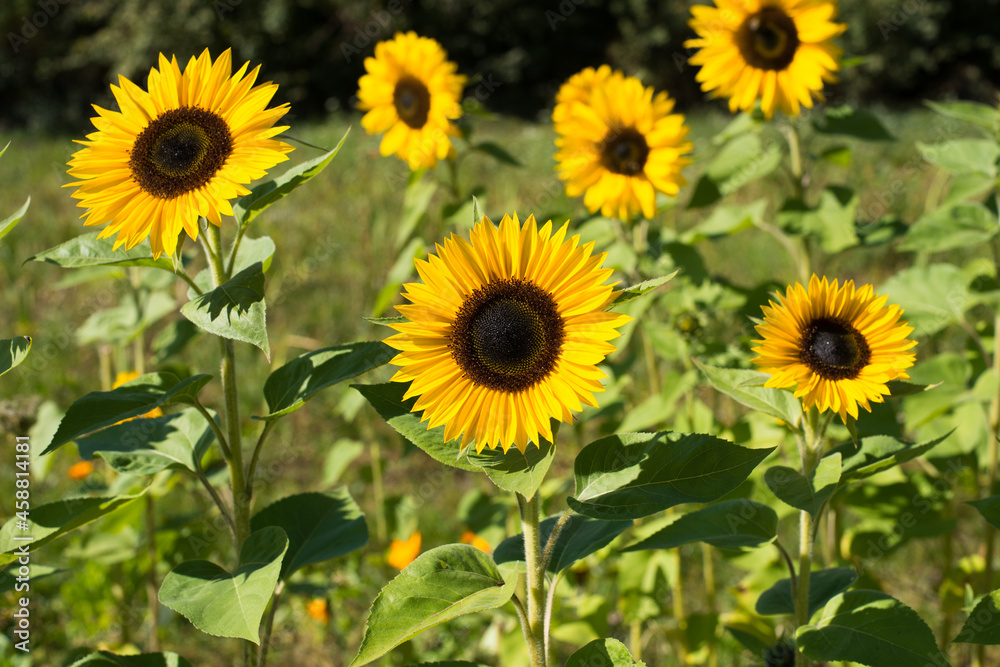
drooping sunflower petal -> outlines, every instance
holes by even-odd
[[[596,405],[594,394],[603,391],[598,365],[615,348],[608,342],[631,317],[605,311],[614,285],[603,284],[610,271],[601,268],[605,255],[592,256],[593,244],[579,245],[579,237],[566,238],[566,224],[553,234],[550,222],[539,230],[532,215],[521,225],[516,215],[504,217],[498,229],[486,217],[474,227],[468,240],[454,234],[417,268],[424,282],[407,284],[403,296],[411,303],[398,309],[408,322],[392,325],[398,333],[384,341],[400,352],[391,362],[401,368],[392,380],[412,382],[406,397],[419,396],[413,407],[432,428],[444,424],[446,441],[461,436],[461,447],[475,441],[477,450],[516,447],[521,451],[541,437],[551,440],[550,418],[568,422],[583,405]]]
[[[72,195],[86,211],[82,216],[87,226],[109,224],[101,233],[102,239],[117,233],[114,246],[131,248],[149,237],[154,257],[175,252],[181,233],[197,239],[199,217],[206,217],[212,224],[221,225],[221,215],[232,215],[231,199],[249,192],[245,185],[265,175],[269,169],[285,159],[292,146],[270,138],[288,128],[274,125],[289,109],[288,104],[266,109],[277,88],[270,82],[253,87],[258,69],[245,78],[246,64],[233,76],[229,49],[213,63],[207,48],[181,71],[175,57],[168,61],[161,53],[158,67],[149,71],[148,92],[122,76],[111,88],[121,111],[113,111],[94,106],[98,115],[91,119],[98,131],[90,134],[70,161],[68,173],[79,180],[66,184],[77,189]]]
[[[760,355],[751,361],[771,376],[764,386],[781,388],[795,386],[794,395],[802,399],[804,407],[816,406],[820,411],[833,410],[845,420],[848,413],[856,419],[859,405],[870,412],[870,402],[882,402],[890,392],[885,383],[898,379],[909,379],[905,371],[915,362],[915,355],[911,350],[917,343],[907,337],[914,330],[901,320],[902,310],[897,306],[885,306],[887,298],[876,295],[869,284],[856,289],[852,280],[842,286],[813,275],[807,290],[797,283],[763,309],[764,321],[755,328],[763,338],[753,350]]]

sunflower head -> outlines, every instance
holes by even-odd
[[[770,118],[776,109],[781,109],[788,116],[798,116],[801,106],[811,107],[814,99],[824,101],[822,89],[825,82],[835,82],[841,50],[831,42],[846,29],[845,25],[833,22],[837,9],[835,0],[716,0],[716,6],[695,5],[692,9],[693,17],[689,23],[699,37],[685,42],[686,47],[700,49],[689,59],[692,64],[702,66],[696,77],[704,90],[715,97],[728,97],[731,112],[752,110],[759,99],[765,117]]]
[[[680,172],[690,161],[685,155],[691,151],[692,143],[685,140],[688,130],[682,115],[671,113],[675,102],[664,92],[656,94],[636,79],[602,65],[598,70],[588,68],[570,78],[560,89],[552,116],[557,136],[557,169],[570,197],[584,195],[584,202],[590,212],[601,211],[604,216],[615,217],[628,221],[637,213],[651,219],[656,213],[656,192],[674,196],[685,181]]]
[[[555,231],[550,221],[539,230],[532,215],[522,225],[516,217],[505,216],[497,228],[485,217],[473,228],[469,240],[453,234],[426,260],[418,260],[416,268],[423,282],[406,284],[403,296],[411,303],[397,307],[408,322],[392,325],[399,332],[385,341],[399,352],[391,363],[401,367],[392,380],[412,383],[404,397],[419,397],[413,407],[432,428],[445,424],[445,441],[461,436],[461,448],[475,440],[477,450],[501,447],[505,452],[513,445],[523,452],[529,443],[552,438],[550,417],[569,422],[582,403],[596,407],[594,393],[602,391],[603,372],[596,367],[615,347],[608,342],[619,335],[616,329],[632,318],[604,310],[617,295],[606,281],[613,270],[601,268],[606,254],[593,255],[593,242],[580,247],[578,235],[567,239],[567,224]]]
[[[362,125],[369,134],[385,133],[379,150],[383,156],[394,154],[406,161],[412,170],[432,167],[441,159],[448,157],[454,151],[450,137],[459,134],[453,121],[462,115],[460,100],[466,77],[455,73],[457,68],[437,41],[408,32],[396,34],[392,40],[381,42],[375,46],[375,56],[364,59],[366,74],[359,80],[358,107],[368,112],[362,118]]]
[[[77,205],[86,209],[84,225],[110,224],[99,234],[102,239],[117,233],[114,247],[132,248],[149,236],[154,257],[174,253],[182,232],[196,240],[200,216],[220,226],[222,214],[233,215],[230,199],[250,193],[245,185],[265,175],[270,168],[284,160],[293,147],[272,138],[288,127],[274,125],[288,110],[288,104],[266,109],[278,87],[270,82],[254,86],[260,67],[247,74],[248,62],[233,75],[230,50],[225,51],[214,63],[206,49],[199,57],[190,59],[182,73],[175,56],[169,61],[161,53],[158,67],[150,70],[145,91],[124,77],[110,87],[121,110],[113,111],[94,106],[98,116],[91,119],[97,130],[80,143],[85,147],[73,155],[68,173],[79,180],[66,185],[77,188],[72,196],[80,200]]]
[[[821,412],[832,409],[845,419],[847,414],[857,419],[859,405],[870,411],[870,402],[880,402],[890,393],[886,383],[896,379],[909,379],[905,371],[916,361],[912,349],[917,343],[907,337],[914,330],[901,320],[902,310],[897,306],[886,306],[887,297],[874,294],[871,284],[856,289],[852,280],[839,287],[836,279],[832,283],[813,275],[807,291],[798,282],[764,308],[764,321],[755,328],[764,340],[753,341],[760,346],[752,349],[760,355],[751,361],[772,375],[764,385],[770,387],[795,387],[795,396],[802,399],[804,407],[816,406]]]

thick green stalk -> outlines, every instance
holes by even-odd
[[[804,511],[800,512],[800,544],[798,584],[797,593],[795,601],[795,627],[799,628],[807,624],[809,619],[808,614],[808,606],[810,579],[813,552],[812,533],[812,517],[809,512]],[[808,667],[810,663],[809,659],[800,652],[796,652],[796,667]]]
[[[540,501],[537,491],[530,500],[524,498],[522,494],[517,494],[521,515],[526,567],[527,587],[527,626],[524,633],[527,641],[531,667],[547,667],[547,658],[545,648],[544,618],[546,597],[545,592],[545,573],[543,568],[539,526]]]
[[[158,593],[158,585],[156,572],[157,558],[155,508],[155,503],[151,494],[147,494],[145,512],[147,539],[147,554],[149,561],[149,569],[147,575],[147,606],[150,619],[150,636],[148,645],[149,651],[155,653],[160,651],[158,618],[159,612]]]

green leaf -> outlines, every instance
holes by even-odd
[[[124,266],[141,266],[158,268],[173,273],[173,264],[170,258],[164,255],[153,261],[151,248],[145,243],[129,249],[113,250],[114,238],[98,239],[99,232],[94,233],[82,235],[31,257],[27,261],[38,261],[56,265],[65,268],[74,268],[113,265]]]
[[[402,215],[396,227],[397,232],[393,247],[397,249],[402,247],[427,211],[431,201],[438,188],[437,180],[423,180],[423,171],[411,173],[408,184],[404,193]]]
[[[499,162],[516,167],[522,167],[523,165],[505,149],[493,142],[486,141],[472,145],[473,149],[491,156]]]
[[[269,526],[276,526],[282,529],[288,538],[288,546],[280,572],[280,579],[286,579],[302,567],[332,559],[360,548],[368,541],[368,532],[363,513],[350,495],[345,486],[334,491],[303,493],[284,498],[270,505],[256,514],[251,521],[251,529],[255,532]]]
[[[764,478],[767,485],[774,495],[791,507],[807,512],[815,517],[825,502],[836,489],[840,478],[842,461],[840,452],[835,452],[821,460],[814,471],[814,479],[810,481],[797,471],[787,466],[773,466],[766,471]]]
[[[842,167],[849,167],[851,162],[852,152],[849,147],[841,145],[837,145],[823,151],[820,155],[820,158]]]
[[[611,310],[617,310],[623,305],[648,293],[654,289],[670,281],[679,272],[677,270],[665,276],[662,276],[644,281],[626,288],[621,291],[616,299],[608,309]]]
[[[0,221],[0,239],[3,238],[13,230],[26,213],[29,207],[31,199],[29,196],[21,207],[17,211],[6,218]]]
[[[820,134],[832,134],[849,136],[866,141],[891,141],[895,138],[875,115],[868,111],[859,109],[854,109],[848,106],[828,107],[823,110],[822,120],[813,120],[813,126]]]
[[[476,453],[473,447],[466,448],[466,456],[469,463],[484,471],[489,478],[500,488],[508,492],[519,493],[529,499],[533,496],[541,484],[553,460],[555,453],[555,445],[541,438],[539,445],[529,443],[524,454],[513,446],[506,453],[499,449],[484,449],[482,453]]]
[[[151,475],[171,467],[180,467],[196,473],[201,459],[215,438],[214,430],[207,424],[203,415],[192,407],[179,413],[148,419],[136,419],[112,426],[96,433],[78,439],[77,443],[81,457],[89,459],[99,454],[113,470],[124,474]]]
[[[154,323],[176,311],[176,302],[169,293],[157,291],[145,298],[140,311],[134,302],[130,302],[93,312],[76,332],[77,343],[82,346],[97,344],[111,344],[131,342]]]
[[[946,102],[936,102],[925,99],[924,103],[939,114],[976,125],[996,134],[1000,123],[1000,116],[996,107],[975,102],[962,100]]]
[[[482,663],[476,663],[465,661],[441,661],[443,662],[421,663],[412,663],[406,667],[490,667]]]
[[[996,590],[984,596],[975,606],[966,621],[961,631],[952,642],[959,643],[966,643],[988,645],[1000,645],[1000,590]]]
[[[113,390],[91,392],[76,401],[69,407],[49,445],[41,454],[47,454],[78,437],[124,420],[143,415],[155,408],[175,403],[192,404],[200,389],[212,379],[210,375],[196,375],[181,381],[171,373],[152,373],[141,376]]]
[[[143,496],[146,490],[137,494],[112,497],[91,497],[69,498],[54,502],[31,507],[27,531],[18,527],[19,519],[13,517],[0,528],[0,553],[8,554],[27,544],[29,551],[34,551],[49,542],[82,526],[92,522],[117,510]],[[17,539],[31,536],[31,541]],[[11,558],[5,558],[3,562],[10,562]]]
[[[370,663],[404,642],[433,626],[463,615],[500,607],[509,601],[517,586],[517,576],[506,583],[492,558],[478,549],[468,545],[451,544],[432,549],[420,555],[383,588],[372,604],[359,652],[349,666],[354,667]]]
[[[948,207],[958,203],[969,201],[977,203],[982,200],[983,195],[993,190],[997,185],[996,179],[984,174],[976,172],[953,174],[948,191],[941,202],[941,206]]]
[[[409,387],[408,383],[389,382],[375,385],[350,385],[359,391],[384,420],[407,440],[441,463],[469,471],[479,471],[483,469],[470,462],[458,446],[460,441],[457,437],[449,443],[444,442],[444,425],[433,429],[427,429],[420,419],[421,413],[414,413],[410,410],[416,401],[415,397],[404,401],[403,396]]]
[[[349,127],[335,148],[318,157],[304,162],[288,170],[279,177],[261,183],[252,189],[251,193],[237,200],[233,207],[234,216],[242,229],[267,208],[316,176],[326,168],[342,147],[350,130]]]
[[[269,270],[276,247],[271,237],[264,236],[259,238],[244,238],[239,246],[232,270],[234,275],[258,262],[262,264],[262,271],[266,272]]]
[[[185,319],[177,319],[168,324],[156,335],[151,344],[151,349],[153,353],[152,364],[159,365],[172,356],[179,354],[187,345],[191,341],[200,334],[200,330],[192,323]]]
[[[616,639],[606,638],[608,639],[595,639],[573,654],[566,663],[565,667],[645,667],[645,663],[634,659],[624,645]]]
[[[847,590],[858,578],[857,572],[851,567],[836,567],[810,572],[808,618],[810,618],[833,597]],[[794,602],[790,579],[784,577],[761,594],[757,601],[755,611],[761,615],[771,615],[794,614]]]
[[[837,595],[827,603],[815,625],[801,626],[796,633],[796,642],[800,651],[813,660],[838,661],[851,661],[872,667],[893,667],[932,664],[936,667],[948,667],[948,663],[938,649],[933,632],[914,610],[882,592],[870,590],[855,590]]]
[[[734,499],[720,502],[685,514],[672,523],[643,540],[627,547],[621,551],[636,551],[652,549],[669,549],[697,541],[704,542],[721,549],[732,549],[753,548],[772,541],[776,535],[778,518],[773,509],[760,503],[745,499]]]
[[[385,364],[398,352],[380,341],[351,343],[313,351],[303,354],[271,373],[265,383],[263,392],[270,413],[257,419],[274,419],[296,411],[321,390]]]
[[[976,508],[983,518],[994,527],[1000,529],[1000,495],[995,495],[988,498],[970,501],[966,501],[966,503]]]
[[[936,252],[971,246],[986,244],[997,234],[998,228],[996,217],[985,207],[977,204],[962,204],[938,209],[918,219],[908,230],[900,249],[910,251]]]
[[[26,581],[30,584],[41,579],[68,571],[64,569],[58,569],[48,566],[31,563],[28,565],[29,569],[29,573],[26,579],[20,572],[20,564],[15,561],[7,567],[0,571],[0,594],[5,594],[14,591],[18,588],[18,584],[22,584]]]
[[[74,662],[69,667],[191,667],[191,662],[175,653],[170,652],[162,653],[149,653],[134,655],[119,655],[104,651],[98,651]]]
[[[477,197],[473,196],[472,198],[473,202],[473,226],[479,223],[486,217]]]
[[[679,240],[686,245],[693,245],[708,240],[728,236],[755,226],[755,221],[762,218],[767,203],[762,199],[746,204],[726,204],[715,207],[709,216],[703,221],[680,235]]]
[[[213,563],[203,560],[184,561],[164,577],[159,593],[159,602],[188,618],[194,626],[210,635],[225,637],[243,638],[258,644],[260,621],[277,583],[283,557],[290,541],[279,527],[269,526],[252,533],[242,544],[237,569],[232,573]]]
[[[888,295],[888,304],[898,304],[904,311],[903,317],[914,329],[913,337],[928,336],[962,320],[966,310],[972,306],[972,295],[968,288],[968,279],[956,265],[941,263],[924,266],[915,266],[899,271],[877,290],[879,294]]]
[[[911,460],[927,452],[947,438],[950,432],[942,436],[917,444],[906,443],[889,436],[872,436],[860,439],[860,447],[856,450],[853,443],[846,443],[835,448],[826,454],[824,458],[839,454],[843,457],[841,478],[843,482],[855,481],[869,477],[889,468]]]
[[[687,207],[688,209],[708,207],[721,199],[722,195],[716,182],[706,174],[702,174],[696,183]]]
[[[957,173],[970,172],[978,172],[994,178],[997,172],[997,161],[1000,156],[1000,147],[994,139],[953,139],[944,142],[928,145],[917,141],[916,146],[922,157],[929,162],[949,171]]]
[[[556,574],[582,559],[610,544],[615,538],[632,525],[632,521],[606,521],[573,514],[564,525],[555,543],[547,571]],[[494,560],[498,563],[525,561],[523,533],[505,539],[497,547],[494,553]],[[540,542],[544,549],[560,517],[554,516],[541,521],[539,528]]]
[[[367,317],[363,316],[362,319],[373,324],[383,326],[389,326],[393,324],[404,323],[410,321],[405,317],[401,316],[387,317]]]
[[[584,515],[601,519],[637,519],[683,503],[692,502],[704,503],[713,501],[735,489],[774,448],[748,449],[710,435],[661,432],[620,434],[600,439],[587,445],[578,455],[575,462],[576,497],[567,498],[571,508]]]
[[[0,339],[0,376],[6,373],[23,362],[30,350],[32,342],[31,337],[25,336],[19,336],[11,339]]]
[[[741,404],[779,419],[794,427],[802,417],[802,410],[800,401],[794,397],[793,393],[784,389],[766,388],[762,386],[770,376],[764,373],[752,370],[720,368],[706,365],[694,358],[694,363],[706,376],[714,388],[728,395]]]
[[[725,197],[746,185],[771,173],[780,165],[783,155],[781,144],[776,141],[771,141],[765,146],[759,133],[755,132],[747,132],[734,137],[724,145],[706,166],[704,173],[716,183],[721,194]]]
[[[857,245],[859,240],[855,230],[855,222],[859,199],[853,191],[843,186],[828,186],[820,195],[820,200],[816,208],[809,208],[802,200],[794,199],[786,201],[777,215],[778,224],[784,229],[800,234],[812,235],[818,238],[823,249],[828,253],[832,254]]]
[[[224,338],[250,343],[261,349],[269,360],[270,356],[266,325],[266,309],[264,299],[264,276],[262,263],[256,262],[235,275],[230,280],[216,288],[184,304],[181,308],[182,315],[204,330]]]

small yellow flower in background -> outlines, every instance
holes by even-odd
[[[588,211],[628,221],[638,212],[648,219],[656,214],[656,192],[662,192],[673,197],[686,182],[680,172],[691,160],[683,156],[692,150],[692,142],[685,141],[688,131],[683,115],[671,113],[675,102],[664,91],[654,95],[652,87],[644,87],[639,80],[604,66],[599,69],[588,68],[570,78],[560,89],[552,116],[558,150],[555,156],[560,179],[566,181],[566,192],[571,197],[583,195]]]
[[[130,381],[134,380],[139,377],[138,371],[127,371],[118,373],[111,389],[115,389]],[[161,408],[157,407],[138,417],[138,418],[154,418],[162,416],[164,414]],[[137,418],[133,417],[117,423],[123,423]]]
[[[387,561],[394,568],[402,570],[408,565],[420,554],[422,537],[420,531],[416,531],[406,540],[393,539],[390,545]]]
[[[469,544],[482,551],[488,554],[491,553],[492,549],[491,545],[484,539],[480,537],[470,530],[465,530],[460,539],[460,542],[464,544]]]
[[[359,81],[358,108],[367,112],[360,122],[369,134],[385,133],[380,145],[380,153],[384,156],[395,154],[408,163],[411,170],[434,167],[438,161],[447,157],[454,152],[450,137],[458,135],[458,129],[453,122],[462,115],[461,96],[467,77],[455,73],[458,65],[447,60],[447,54],[436,40],[417,36],[413,31],[395,34],[394,39],[378,43],[375,48],[375,56],[364,60],[366,72]]]
[[[70,466],[67,472],[67,476],[72,480],[78,481],[84,479],[94,471],[94,466],[92,462],[88,460],[82,460]]]
[[[327,600],[323,598],[313,598],[306,603],[306,611],[308,616],[324,624],[328,624],[331,620],[331,616]]]
[[[213,64],[207,48],[198,58],[191,57],[182,74],[177,59],[159,55],[159,68],[150,69],[146,91],[120,75],[119,86],[110,86],[121,111],[113,111],[94,106],[98,116],[91,119],[98,130],[79,143],[86,147],[73,154],[68,174],[81,180],[66,185],[78,188],[72,195],[86,211],[85,226],[109,224],[100,234],[101,239],[117,234],[113,247],[133,248],[149,236],[154,257],[174,253],[182,232],[196,240],[200,216],[221,227],[221,215],[233,215],[230,199],[250,193],[245,185],[265,175],[270,168],[286,159],[293,147],[271,138],[288,128],[274,125],[289,109],[288,104],[266,109],[278,86],[268,82],[254,87],[260,66],[247,74],[248,62],[232,75],[231,51],[225,51]]]
[[[617,348],[608,342],[620,335],[616,329],[631,320],[629,316],[604,310],[617,296],[611,284],[605,284],[613,269],[601,267],[607,253],[593,255],[594,242],[581,246],[579,235],[567,239],[568,223],[556,230],[550,221],[539,230],[533,215],[522,223],[505,215],[498,228],[484,216],[472,231],[469,240],[454,234],[437,248],[437,254],[415,263],[423,283],[406,283],[403,295],[410,303],[396,308],[409,321],[391,326],[399,332],[384,342],[401,352],[390,362],[401,367],[392,380],[412,383],[404,397],[420,396],[411,410],[423,412],[422,421],[429,421],[429,429],[445,424],[444,441],[461,436],[461,449],[475,440],[477,450],[516,447],[523,452],[540,438],[552,441],[550,417],[569,423],[582,404],[597,406],[593,393],[605,391],[600,381],[605,375],[596,365]]]
[[[831,41],[846,30],[846,25],[832,22],[838,10],[836,0],[715,0],[715,6],[694,5],[689,23],[699,37],[685,42],[686,47],[700,49],[690,59],[691,64],[702,66],[696,78],[711,96],[729,98],[730,111],[751,111],[758,99],[765,117],[770,118],[778,108],[788,116],[798,116],[802,107],[812,108],[813,99],[824,101],[823,84],[835,82],[842,51]]]
[[[764,321],[755,328],[763,338],[753,350],[760,355],[752,360],[763,371],[772,375],[764,386],[781,388],[795,386],[794,394],[807,409],[814,405],[822,412],[831,409],[845,419],[847,414],[857,419],[859,404],[870,412],[870,401],[880,403],[890,392],[885,383],[898,379],[910,379],[905,370],[914,364],[915,354],[911,350],[917,343],[907,337],[914,329],[900,320],[903,310],[896,305],[886,306],[887,297],[874,294],[871,284],[856,289],[853,281],[847,281],[842,287],[813,275],[807,291],[799,282],[788,288],[784,296],[778,295],[778,302],[763,307]]]

